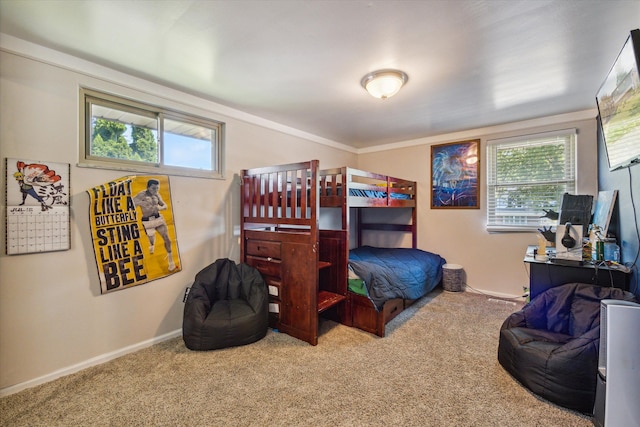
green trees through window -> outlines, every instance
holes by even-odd
[[[158,145],[156,137],[157,133],[149,129],[133,125],[129,126],[119,122],[98,118],[94,118],[92,124],[93,131],[91,137],[91,155],[100,157],[157,163],[158,161]]]
[[[89,90],[84,89],[80,91],[84,114],[81,132],[85,137],[81,147],[81,155],[80,164],[84,166],[123,169],[138,172],[148,172],[218,178],[223,178],[223,135],[224,123],[130,100]]]
[[[489,141],[487,145],[488,193],[487,197],[488,201],[487,224],[489,229],[532,228],[552,225],[556,222],[545,215],[550,210],[559,212],[564,193],[575,194],[576,189],[575,176],[575,130],[538,135],[531,135],[519,138]]]

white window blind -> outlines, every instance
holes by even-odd
[[[556,225],[556,221],[545,217],[546,211],[551,210],[559,213],[563,194],[567,193],[576,194],[576,129],[571,129],[547,133],[528,135],[514,138],[491,140],[487,142],[487,230],[492,231],[522,231],[533,230],[546,226]]]

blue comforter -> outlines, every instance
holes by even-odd
[[[438,255],[418,249],[402,248],[379,248],[368,246],[364,246],[349,251],[349,264],[353,270],[365,283],[369,297],[380,311],[385,301],[395,298],[417,299],[427,294],[439,284],[442,278],[442,266],[447,262]]]

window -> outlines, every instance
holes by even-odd
[[[556,225],[556,221],[545,217],[546,211],[552,210],[559,214],[563,193],[576,194],[576,130],[561,131],[488,141],[487,146],[487,210],[487,230],[492,231],[524,231],[533,230],[546,226]]]
[[[81,109],[83,116],[81,123],[80,165],[84,166],[133,171],[212,178],[223,178],[223,153],[224,123],[190,115],[86,89],[81,89]]]

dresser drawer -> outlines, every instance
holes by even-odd
[[[246,258],[246,263],[251,266],[255,268],[264,276],[273,276],[277,278],[281,278],[281,273],[280,269],[281,261],[276,259],[266,258],[247,255]]]
[[[268,258],[281,258],[281,243],[277,242],[258,240],[249,239],[246,243],[246,254]]]

